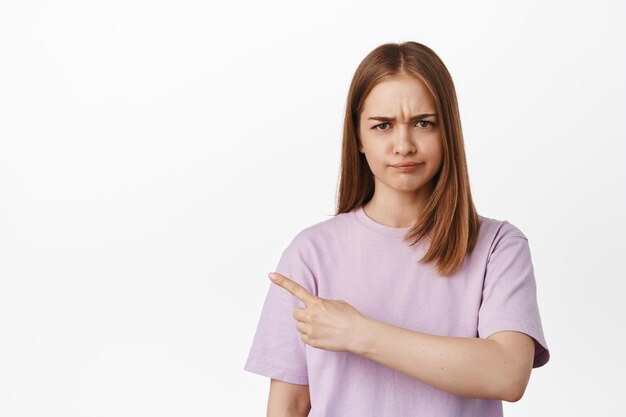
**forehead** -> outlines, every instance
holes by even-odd
[[[424,83],[420,80],[414,77],[406,75],[402,75],[385,80],[374,86],[363,102],[362,113],[386,113],[402,111],[419,112],[431,112],[436,113],[434,98]]]

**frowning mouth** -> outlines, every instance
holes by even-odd
[[[403,162],[395,164],[393,164],[390,166],[397,167],[412,166],[419,165],[420,163],[412,161],[406,161],[408,162]]]
[[[424,164],[419,164],[413,163],[415,164],[406,164],[392,165],[392,167],[393,167],[400,171],[404,172],[408,171],[412,171],[423,165]]]

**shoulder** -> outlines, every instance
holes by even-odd
[[[479,233],[484,237],[492,241],[496,241],[510,237],[520,237],[526,239],[528,238],[519,227],[507,220],[503,220],[491,218],[485,216],[479,215],[480,223],[480,229]]]
[[[508,253],[512,252],[519,253],[528,251],[528,238],[519,227],[509,221],[491,218],[479,215],[481,223],[479,234],[479,238],[482,242],[482,246],[487,252],[487,261],[491,259],[494,252],[504,252]]]

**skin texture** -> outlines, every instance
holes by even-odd
[[[424,114],[437,114],[435,101],[425,85],[414,77],[403,75],[379,83],[370,92],[364,101],[359,120],[358,134],[360,152],[364,153],[369,166],[374,176],[375,190],[373,197],[364,207],[366,214],[378,223],[392,227],[412,227],[417,215],[432,192],[432,180],[442,166],[442,139],[437,115],[415,119],[410,119],[414,116]],[[390,165],[406,161],[424,163],[418,169],[408,172],[401,172]],[[395,121],[368,120],[379,116],[392,117]]]

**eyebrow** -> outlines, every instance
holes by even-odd
[[[395,121],[395,118],[383,116],[372,116],[374,117],[369,117],[368,120],[375,120],[384,122],[391,121]],[[412,115],[411,120],[419,119],[431,116],[437,117],[437,114],[429,113],[425,113],[427,114],[422,114],[413,116]]]

